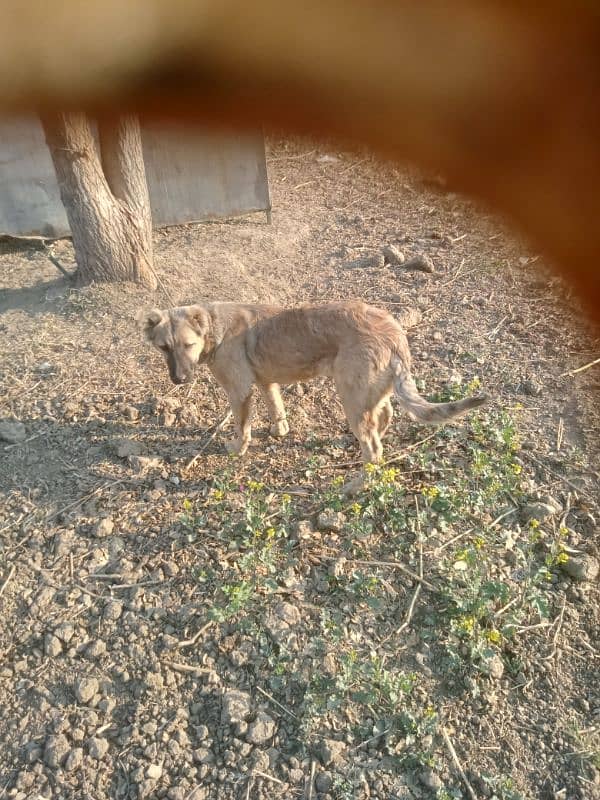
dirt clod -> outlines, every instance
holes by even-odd
[[[276,730],[276,723],[269,715],[259,710],[254,721],[250,723],[246,736],[246,740],[252,744],[261,746],[271,740]]]
[[[70,744],[67,738],[64,734],[57,734],[49,737],[46,742],[44,750],[44,761],[49,768],[56,768],[60,767],[66,758],[70,751]]]
[[[338,533],[341,532],[346,521],[345,515],[341,512],[330,509],[326,509],[320,513],[317,518],[317,526],[320,531],[329,531]]]
[[[577,554],[569,555],[568,560],[561,564],[562,571],[574,580],[579,581],[593,581],[597,578],[600,571],[600,562],[596,557],[583,553]]]
[[[221,720],[223,724],[234,725],[245,721],[250,714],[252,709],[252,700],[250,695],[246,692],[234,689],[230,689],[225,692],[222,699],[222,705]]]
[[[401,266],[403,270],[410,271],[418,271],[428,273],[434,273],[435,271],[434,263],[430,257],[424,254],[418,254],[403,262]]]
[[[92,700],[99,690],[99,681],[94,677],[83,677],[76,682],[74,688],[77,699],[80,703],[87,704],[91,700]]]
[[[382,251],[384,257],[385,263],[394,266],[402,266],[405,262],[405,257],[403,252],[394,245],[386,245]]]
[[[9,420],[0,420],[0,439],[11,444],[15,444],[23,441],[26,437],[26,427],[22,422]]]

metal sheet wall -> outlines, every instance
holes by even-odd
[[[261,134],[247,135],[215,133],[205,134],[173,126],[143,126],[142,137],[148,185],[155,227],[236,215],[270,209],[270,203],[263,138]],[[0,121],[0,234],[54,238],[69,235],[69,230],[52,163],[39,121],[34,117]]]

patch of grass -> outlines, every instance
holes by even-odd
[[[346,722],[356,747],[372,739],[398,771],[440,766],[440,742],[437,700],[429,695],[429,681],[447,678],[477,694],[492,658],[500,659],[515,674],[520,669],[513,652],[514,640],[549,616],[556,570],[565,559],[564,530],[555,531],[536,522],[521,527],[514,511],[528,489],[519,455],[518,409],[491,409],[469,416],[463,424],[441,428],[393,464],[368,466],[365,489],[351,500],[342,494],[342,475],[327,484],[310,507],[310,515],[326,509],[343,513],[343,531],[334,535],[316,533],[314,539],[295,546],[290,535],[296,522],[307,517],[306,509],[256,481],[236,479],[232,470],[216,477],[206,505],[200,512],[185,505],[182,523],[189,530],[206,525],[228,548],[221,574],[206,569],[198,576],[210,594],[211,618],[251,629],[264,657],[266,683],[285,706],[292,702],[300,741],[307,744],[315,734],[324,735],[331,715]],[[296,644],[272,637],[262,621],[265,607],[280,589],[282,574],[302,564],[306,548],[312,555],[302,574],[309,593],[305,623],[294,633]],[[432,669],[426,679],[397,654],[405,650],[406,625],[418,631],[418,639],[430,653]],[[486,778],[498,800],[521,800],[509,777]],[[393,570],[400,563],[416,574],[423,570],[427,586],[418,597],[404,573]],[[453,386],[437,399],[458,399],[477,389],[473,381],[468,386]],[[449,783],[438,792],[438,798],[460,796]],[[319,460],[313,453],[306,473],[318,476]],[[340,784],[336,789],[341,798],[349,789]]]

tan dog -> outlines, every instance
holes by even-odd
[[[333,378],[351,429],[360,443],[364,463],[378,462],[382,454],[381,440],[392,419],[391,395],[395,393],[402,408],[415,419],[427,423],[441,423],[482,405],[486,399],[482,396],[446,403],[432,404],[420,397],[410,373],[410,354],[406,337],[400,325],[389,313],[359,301],[347,301],[318,305],[304,305],[290,309],[268,306],[231,303],[207,303],[161,311],[153,310],[143,315],[142,322],[147,339],[164,354],[172,381],[178,384],[190,381],[197,363],[206,364],[228,396],[236,427],[237,438],[227,445],[229,452],[243,454],[250,444],[252,387],[257,384],[266,402],[271,421],[271,435],[284,436],[289,430],[279,385],[302,381],[321,375]]]

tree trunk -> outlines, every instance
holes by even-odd
[[[100,125],[100,154],[87,119],[83,113],[62,113],[42,117],[42,124],[55,168],[62,198],[71,230],[77,265],[77,283],[116,281],[133,281],[155,289],[156,279],[152,266],[152,231],[150,207],[142,151],[139,123],[136,117],[121,117],[115,123]]]

